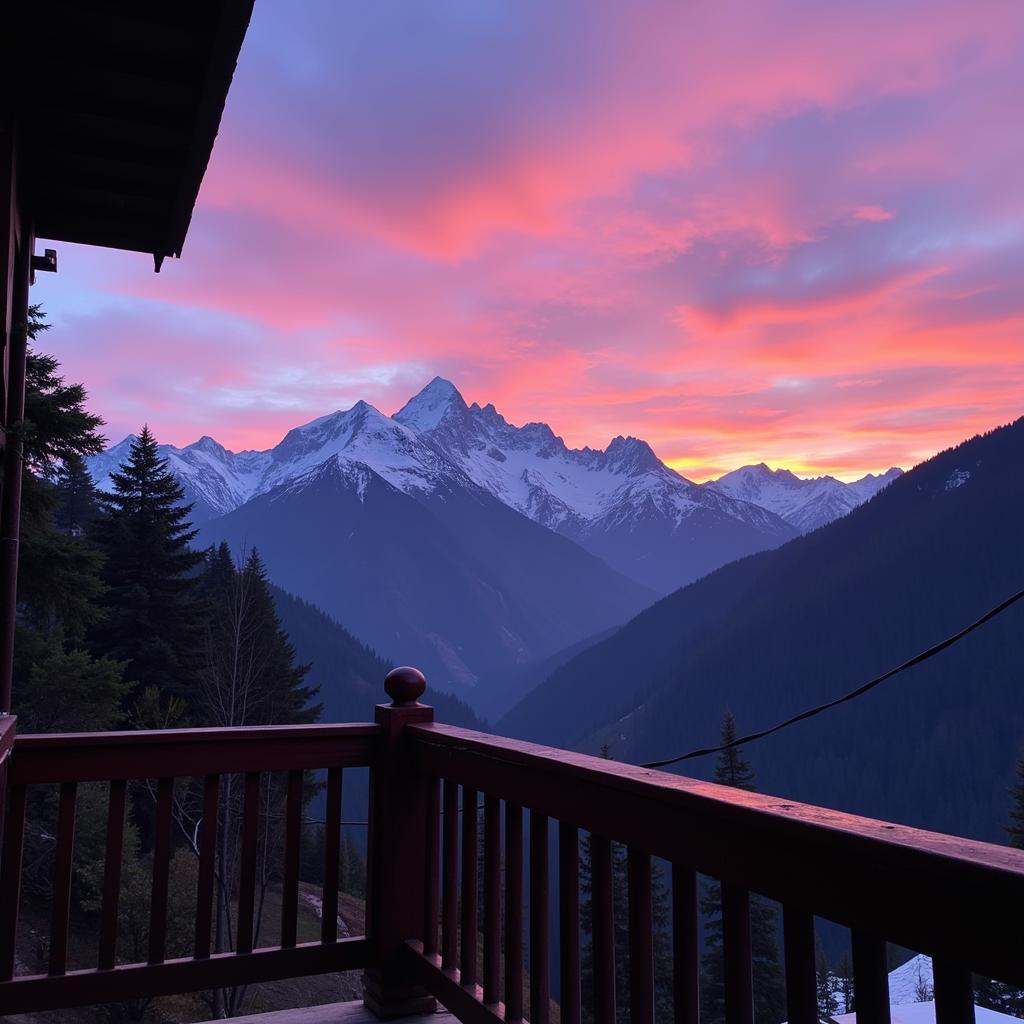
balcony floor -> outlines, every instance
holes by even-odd
[[[234,1024],[379,1024],[378,1019],[359,1001],[350,1001],[316,1006],[267,1012],[232,1019]],[[445,1010],[441,1009],[434,1013],[401,1018],[407,1024],[426,1022],[430,1024],[458,1024],[457,1018]]]

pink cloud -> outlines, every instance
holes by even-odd
[[[160,436],[183,444],[206,432],[237,448],[272,444],[291,426],[362,397],[391,412],[435,372],[451,376],[470,400],[493,401],[513,420],[545,419],[572,444],[604,445],[617,432],[647,437],[661,454],[698,475],[754,459],[852,472],[912,461],[968,433],[1018,415],[1024,363],[1019,279],[1024,267],[1024,142],[1015,127],[1024,83],[1024,11],[1017,2],[733,5],[611,4],[599,11],[589,1],[473,9],[425,6],[414,15],[382,5],[305,4],[300,12],[259,4],[183,259],[154,276],[144,260],[67,251],[59,280],[42,285],[56,326],[47,338],[73,377],[85,379],[114,436],[149,419]]]

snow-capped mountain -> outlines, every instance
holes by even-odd
[[[870,498],[902,473],[901,469],[895,467],[882,474],[869,474],[858,480],[846,483],[827,475],[809,479],[799,478],[787,469],[773,470],[763,463],[740,468],[704,485],[706,489],[771,510],[802,533],[807,533],[843,516]]]
[[[431,490],[456,469],[440,454],[411,431],[362,400],[348,410],[335,412],[289,431],[278,445],[266,451],[231,452],[208,436],[183,448],[162,444],[158,450],[185,489],[187,497],[195,505],[194,518],[198,523],[227,513],[282,484],[291,484],[335,457],[345,464],[366,466],[400,490],[410,492]],[[102,490],[110,489],[110,473],[123,463],[134,436],[130,436],[88,462],[95,485]]]
[[[736,558],[784,542],[796,533],[771,510],[697,486],[661,462],[647,443],[632,437],[615,437],[605,450],[568,448],[546,423],[530,423],[518,428],[504,419],[492,405],[467,405],[453,384],[437,377],[397,413],[393,419],[418,432],[457,465],[478,485],[527,517],[574,540],[622,572],[665,594]]]
[[[604,449],[571,449],[543,422],[513,426],[492,406],[467,405],[452,383],[436,377],[392,417],[362,401],[294,428],[271,450],[233,453],[208,436],[186,447],[161,446],[160,452],[184,487],[203,544],[225,540],[239,550],[256,544],[276,582],[321,607],[387,656],[420,661],[440,682],[472,684],[480,674],[545,656],[624,622],[656,598],[739,557],[782,543],[799,532],[772,509],[690,481],[666,466],[643,440],[618,436]],[[96,484],[104,490],[128,452],[130,437],[88,463]]]
[[[303,479],[333,459],[355,487],[365,487],[366,473],[375,474],[404,494],[427,496],[449,485],[464,487],[470,482],[538,524],[570,538],[624,574],[664,594],[739,557],[776,545],[849,511],[892,478],[896,471],[847,485],[828,477],[802,481],[787,471],[758,466],[736,471],[709,485],[696,485],[663,463],[644,440],[618,436],[604,449],[571,449],[544,422],[513,426],[491,405],[467,404],[451,382],[436,377],[391,418],[362,401],[293,429],[271,450],[232,453],[208,435],[182,449],[165,444],[159,449],[185,489],[197,524],[222,516],[283,485],[301,488]],[[131,437],[89,462],[99,488],[109,488],[110,472],[124,460]]]

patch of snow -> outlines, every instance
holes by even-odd
[[[945,490],[950,491],[960,487],[970,479],[971,475],[970,470],[957,469],[949,476],[945,482]]]

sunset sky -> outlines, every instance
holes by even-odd
[[[371,2],[258,0],[183,256],[155,275],[148,257],[59,244],[60,273],[42,276],[31,294],[54,322],[43,347],[60,357],[69,378],[85,381],[112,442],[148,422],[160,440],[183,445],[207,433],[233,449],[269,447],[289,428],[363,398],[389,414],[437,373],[452,379],[469,401],[492,402],[514,423],[543,419],[571,445],[605,446],[616,433],[645,437],[661,457],[697,481],[752,461],[847,477],[917,462],[945,446],[1024,414],[1024,1],[806,2],[490,0]]]

